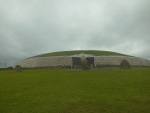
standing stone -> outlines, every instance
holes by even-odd
[[[132,68],[131,67],[131,66],[129,62],[127,60],[123,59],[120,64],[121,68],[126,69]]]
[[[15,68],[15,69],[17,72],[21,72],[22,70],[21,66],[20,65],[16,65]]]

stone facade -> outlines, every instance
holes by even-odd
[[[148,60],[136,57],[122,56],[95,56],[95,64],[98,65],[111,65],[116,66],[120,65],[121,61],[125,59],[126,60],[130,63],[131,66],[150,66],[150,61]]]
[[[68,57],[64,56],[66,57],[60,56],[54,56],[52,57],[44,57],[32,58],[26,59],[16,63],[15,65],[21,65],[21,67],[25,68],[29,68],[42,67],[57,66],[71,66],[72,62],[72,57]]]
[[[25,59],[16,63],[14,66],[19,65],[23,68],[30,68],[43,67],[47,67],[64,66],[70,66],[71,68],[72,64],[72,56],[51,56],[49,57],[41,57]],[[127,60],[130,64],[132,66],[150,66],[150,61],[148,60],[136,57],[124,56],[94,56],[94,62],[95,66],[100,65],[106,65],[119,66],[121,62],[123,59]],[[93,56],[94,55],[90,55],[88,56]],[[86,55],[87,58],[88,55]],[[77,56],[79,56],[78,54]]]

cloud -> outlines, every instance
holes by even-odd
[[[47,52],[59,51],[63,50],[86,49],[93,49],[114,51],[137,56],[145,58],[150,59],[149,46],[150,40],[150,13],[149,15],[150,6],[149,0],[143,0],[145,1],[137,0],[97,0],[57,0],[43,0],[45,1],[37,0],[0,0],[0,19],[0,57],[4,62],[8,62],[10,65],[18,60],[22,59]]]

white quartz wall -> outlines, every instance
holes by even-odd
[[[24,68],[29,68],[40,67],[57,66],[59,65],[64,66],[71,66],[72,64],[72,57],[66,56],[53,56],[51,57],[42,57],[32,58],[26,59],[16,63],[15,65],[19,65]],[[94,61],[95,65],[120,65],[120,62],[124,59],[126,59],[131,65],[132,66],[150,66],[150,61],[148,60],[143,59],[135,57],[119,56],[95,56],[95,57]]]
[[[132,66],[150,66],[150,61],[145,59],[143,59],[136,57],[121,56],[95,56],[95,64],[98,65],[120,65],[120,64],[123,59],[127,60],[130,64]]]
[[[64,66],[71,66],[72,62],[72,59],[73,58],[69,57],[64,56],[66,57],[60,56],[61,57],[56,56],[54,57],[44,57],[32,58],[26,59],[16,63],[15,65],[19,65],[24,68],[30,68],[37,67],[41,67],[56,66],[61,66],[59,65]]]

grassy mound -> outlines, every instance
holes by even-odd
[[[92,50],[75,50],[73,51],[65,51],[55,52],[43,54],[35,56],[31,57],[33,58],[36,57],[41,57],[56,56],[66,56],[78,54],[82,53],[95,55],[96,56],[129,56],[124,54],[108,51],[104,51]]]

